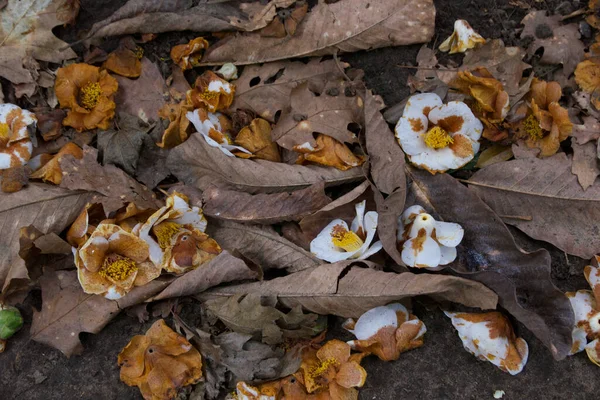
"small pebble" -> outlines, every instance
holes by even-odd
[[[592,29],[590,25],[586,22],[585,21],[581,21],[579,24],[579,30],[581,34],[584,38],[591,38],[592,36]]]

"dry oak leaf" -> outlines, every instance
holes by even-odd
[[[206,298],[214,298],[214,296],[232,296],[236,294],[258,292],[263,296],[276,296],[283,306],[292,308],[300,304],[304,309],[323,315],[331,314],[349,318],[357,318],[370,309],[395,301],[416,296],[427,295],[439,301],[449,301],[484,309],[495,309],[498,297],[482,284],[464,278],[435,274],[414,274],[407,272],[400,274],[380,271],[370,268],[362,268],[357,265],[369,265],[363,262],[345,261],[331,264],[325,264],[281,277],[254,283],[248,283],[221,288],[215,288],[205,294]]]
[[[54,271],[48,268],[40,279],[42,291],[42,307],[40,312],[34,311],[30,333],[32,339],[38,342],[46,344],[59,350],[68,357],[74,354],[81,354],[83,347],[79,339],[79,333],[83,332],[94,333],[100,332],[106,324],[116,317],[121,310],[142,302],[168,285],[169,280],[155,280],[144,286],[135,288],[126,296],[116,301],[109,300],[101,296],[85,294],[81,288],[75,271]]]
[[[271,126],[269,122],[261,118],[256,118],[247,126],[241,129],[234,140],[235,144],[241,146],[251,152],[256,159],[262,159],[275,162],[281,162],[281,158],[277,144],[271,140]]]
[[[435,6],[431,0],[391,0],[375,5],[363,0],[347,0],[329,4],[326,0],[321,0],[309,12],[298,27],[294,36],[282,38],[266,38],[257,33],[246,33],[225,39],[209,49],[202,61],[202,65],[218,65],[228,62],[233,62],[238,65],[260,63],[296,57],[304,57],[333,54],[339,51],[347,52],[427,42],[431,39],[434,31]]]
[[[303,82],[307,82],[310,89],[317,93],[321,93],[328,81],[342,79],[343,75],[334,60],[322,60],[318,58],[312,58],[307,64],[296,61],[282,61],[257,65],[249,65],[245,67],[239,79],[235,81],[236,87],[236,94],[231,109],[235,110],[244,109],[250,110],[258,116],[274,123],[277,112],[281,112],[289,106],[291,93],[294,88]],[[340,63],[341,67],[347,67],[346,63]]]
[[[47,0],[43,1],[35,0],[10,0],[2,12],[2,19],[0,23],[0,75],[15,84],[33,84],[39,76],[38,70],[39,66],[34,59],[59,64],[63,61],[77,56],[73,50],[67,47],[66,43],[54,36],[51,29],[66,22],[58,11],[69,0]]]
[[[577,175],[578,180],[584,191],[588,189],[588,187],[592,186],[600,174],[600,164],[598,155],[597,144],[593,142],[590,142],[582,145],[572,142],[573,155],[572,168],[573,174]]]
[[[275,18],[266,26],[259,31],[260,35],[264,37],[274,37],[281,38],[294,35],[298,26],[305,16],[308,10],[308,3],[304,1],[299,1],[292,9],[292,7],[285,9],[279,9]]]
[[[572,162],[563,152],[546,159],[526,158],[493,165],[478,171],[469,181],[470,188],[499,215],[507,216],[503,221],[515,226],[532,238],[548,242],[569,254],[588,259],[600,252],[600,237],[597,233],[597,222],[600,217],[600,184],[594,184],[584,191],[579,184],[576,175],[572,174]]]
[[[600,121],[593,117],[589,116],[583,116],[583,124],[575,124],[573,127],[573,131],[571,136],[575,138],[580,145],[587,143],[590,141],[594,141],[600,138]]]
[[[55,186],[32,183],[21,191],[9,194],[0,193],[0,224],[7,229],[0,239],[0,277],[1,293],[0,298],[5,299],[9,298],[13,293],[27,288],[29,277],[24,261],[19,257],[19,232],[21,227],[32,225],[43,233],[56,232],[61,232],[73,222],[80,211],[93,196],[93,193],[67,190]]]
[[[141,150],[147,136],[145,132],[138,124],[138,118],[130,115],[121,113],[119,114],[118,129],[114,128],[106,131],[97,132],[98,148],[101,152],[103,165],[112,164],[121,168],[131,176],[136,172]]]
[[[342,143],[358,143],[357,135],[347,128],[353,123],[357,123],[358,119],[362,112],[363,103],[361,98],[357,96],[349,97],[344,95],[344,88],[333,87],[318,96],[309,89],[308,83],[302,83],[290,92],[290,105],[285,108],[272,133],[272,138],[281,146],[291,151],[297,146],[308,149],[317,145],[313,133],[324,134],[333,138]]]
[[[565,75],[570,76],[575,69],[578,63],[584,59],[585,51],[585,47],[580,38],[578,24],[574,23],[566,25],[561,25],[560,21],[562,20],[561,15],[547,16],[547,11],[531,11],[521,22],[524,26],[520,38],[533,37],[534,41],[528,46],[527,53],[532,56],[539,48],[545,48],[540,61],[547,64],[562,64]]]
[[[320,265],[321,261],[305,250],[282,237],[270,226],[255,226],[240,224],[228,221],[211,220],[208,226],[208,232],[224,249],[241,254],[246,259],[259,266],[264,270],[275,269],[285,269],[289,272],[294,272]]]
[[[40,179],[45,182],[50,182],[56,185],[60,185],[63,177],[63,171],[61,170],[60,163],[61,158],[66,155],[70,155],[77,159],[83,159],[83,152],[81,148],[72,142],[69,142],[60,149],[60,151],[41,167],[31,174],[30,178],[35,179]]]
[[[137,386],[145,400],[167,400],[175,398],[180,388],[197,383],[202,378],[202,358],[199,352],[189,343],[187,339],[177,333],[167,326],[164,320],[160,319],[156,321],[144,335],[136,335],[119,354],[118,363],[121,368],[120,377],[121,381],[130,386]]]
[[[26,165],[24,166],[19,166],[6,169],[0,170],[0,190],[5,193],[12,193],[20,191],[24,187],[28,184],[29,180],[29,176],[31,173],[31,169]]]
[[[515,243],[514,239],[500,218],[492,209],[503,215],[528,215],[525,211],[510,207],[500,211],[490,203],[491,209],[478,197],[483,197],[480,190],[473,191],[474,184],[468,188],[449,175],[433,175],[410,168],[409,175],[413,179],[412,192],[418,202],[437,220],[457,222],[463,227],[465,233],[461,245],[457,247],[458,257],[450,267],[462,276],[482,283],[496,292],[500,299],[499,304],[536,335],[549,348],[555,359],[564,359],[571,349],[571,332],[573,325],[573,315],[568,299],[552,282],[550,275],[550,254],[545,250],[539,250],[529,253],[522,251]],[[509,166],[513,161],[493,165],[480,171],[501,170],[500,177],[519,180],[531,170],[523,167],[520,174]],[[499,203],[513,201],[508,194],[494,191],[494,199]],[[540,210],[541,203],[527,202]],[[554,180],[550,176],[544,185]],[[559,180],[561,188],[565,182]]]
[[[286,192],[274,194],[260,194],[252,195],[244,192],[225,189],[211,186],[203,192],[203,212],[207,216],[219,219],[242,223],[267,224],[273,224],[288,221],[298,220],[316,211],[332,201],[324,192],[324,183],[318,182],[306,188],[291,192]]]
[[[97,193],[93,202],[102,203],[106,214],[119,209],[126,203],[132,202],[141,209],[156,209],[160,207],[160,203],[149,189],[136,181],[120,169],[112,165],[101,166],[97,161],[97,150],[84,145],[83,152],[83,157],[80,161],[69,155],[63,157],[58,161],[63,172],[61,187],[73,190],[83,190]]]
[[[300,189],[321,181],[325,182],[327,186],[337,185],[359,179],[363,175],[359,168],[341,171],[328,167],[292,165],[261,160],[247,160],[228,156],[208,144],[200,134],[194,132],[186,142],[171,150],[167,162],[168,167],[177,178],[187,185],[201,189],[205,189],[212,184],[219,186],[225,185],[231,187],[254,193],[263,192],[269,193]]]

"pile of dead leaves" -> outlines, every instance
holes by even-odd
[[[0,306],[22,303],[32,288],[41,288],[42,306],[31,321],[31,338],[59,349],[67,356],[82,353],[79,332],[98,333],[123,309],[146,321],[151,316],[171,317],[176,332],[159,319],[145,335],[134,336],[118,356],[122,382],[139,388],[145,399],[171,399],[183,391],[194,398],[212,399],[235,388],[239,399],[278,398],[355,398],[368,376],[360,361],[371,353],[388,362],[404,351],[426,345],[425,325],[407,309],[411,297],[427,295],[447,308],[503,309],[533,333],[560,360],[584,348],[598,362],[598,270],[590,266],[585,275],[596,297],[584,290],[566,295],[553,284],[548,250],[522,251],[505,224],[515,226],[530,238],[546,242],[571,256],[588,260],[600,252],[600,180],[600,36],[585,44],[573,19],[584,18],[596,29],[598,4],[566,18],[532,10],[522,22],[521,38],[530,37],[528,48],[506,47],[501,40],[487,40],[475,33],[466,21],[457,21],[455,32],[440,48],[457,54],[450,65],[439,65],[435,50],[424,46],[417,57],[418,69],[407,83],[414,95],[384,112],[385,102],[364,85],[364,73],[339,60],[338,53],[428,42],[434,34],[435,9],[432,1],[400,0],[375,3],[362,0],[318,1],[273,0],[262,2],[148,2],[142,7],[132,0],[78,36],[77,53],[51,32],[55,26],[76,22],[80,2],[56,0],[44,2],[10,0],[3,5],[0,32],[0,221],[5,230],[0,241]],[[528,348],[501,313],[449,313],[469,351],[511,373],[519,373],[527,362]],[[513,359],[479,354],[461,320],[499,330]],[[158,63],[146,52],[163,32],[190,31]],[[351,318],[345,325],[358,339],[347,344],[334,339],[324,343],[328,315]],[[585,297],[590,309],[579,309],[578,296]],[[191,323],[186,316],[190,309],[197,314]],[[540,65],[552,66],[542,77]],[[100,39],[118,35],[118,42]]]

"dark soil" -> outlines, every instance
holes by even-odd
[[[428,329],[424,347],[403,354],[397,362],[383,363],[373,357],[364,361],[369,377],[360,395],[360,399],[490,399],[495,390],[505,390],[507,399],[597,399],[600,388],[597,369],[583,353],[556,363],[546,348],[521,325],[516,325],[517,333],[526,339],[530,348],[530,357],[524,372],[514,377],[500,371],[488,363],[481,362],[465,351],[449,320],[436,308],[428,308],[417,298],[413,312],[425,322]],[[140,399],[139,390],[120,383],[116,356],[133,335],[144,333],[154,320],[141,325],[136,318],[121,314],[98,335],[82,334],[81,339],[85,348],[82,355],[67,359],[57,350],[29,340],[28,334],[33,304],[39,303],[39,292],[35,292],[21,309],[27,322],[24,328],[9,341],[7,351],[0,356],[0,399],[60,400],[71,399]],[[527,11],[510,5],[505,0],[436,0],[437,18],[436,35],[432,42],[438,44],[451,33],[455,19],[467,19],[477,32],[488,38],[502,38],[508,46],[521,44],[515,31]],[[409,95],[406,79],[414,70],[402,67],[414,65],[419,45],[345,55],[341,58],[353,66],[364,70],[366,83],[391,106]],[[561,290],[575,290],[587,286],[582,276],[583,260],[569,257],[547,244],[533,242],[520,232],[513,230],[520,245],[528,250],[544,247],[552,251],[552,279]],[[67,41],[76,39],[76,32],[109,15],[125,1],[112,0],[100,2],[81,0],[82,8],[76,27],[59,32]],[[169,70],[168,51],[173,44],[189,41],[187,33],[164,34],[144,46],[146,56],[160,63],[166,75]],[[567,13],[583,6],[585,1],[523,0],[539,9],[556,10]],[[334,327],[330,335],[345,340],[350,339],[349,335],[339,328],[339,321],[332,320]],[[440,56],[441,63],[458,62],[460,58]]]

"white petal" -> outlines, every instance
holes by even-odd
[[[351,227],[350,229],[354,232],[357,233],[360,227],[364,230],[364,219],[366,204],[366,200],[363,200],[355,205],[355,208],[356,216],[352,222]]]
[[[410,238],[415,238],[420,233],[421,229],[425,229],[426,234],[430,237],[435,226],[436,220],[429,214],[425,213],[421,213],[414,219],[409,235]]]
[[[122,297],[122,295],[117,291],[115,286],[111,286],[108,290],[104,295],[105,298],[111,300],[116,300]]]
[[[596,287],[596,286],[600,285],[600,268],[597,268],[590,265],[585,267],[584,274],[590,286],[594,291]]]
[[[382,243],[381,241],[377,241],[369,248],[356,259],[363,260],[367,259],[371,256],[375,254],[380,251],[383,247]]]
[[[453,101],[432,110],[429,115],[429,119],[432,123],[436,124],[442,120],[451,117],[461,117],[463,122],[459,130],[455,132],[448,132],[451,134],[461,134],[469,138],[474,142],[478,141],[480,139],[483,129],[483,125],[479,119],[477,119],[469,107],[465,103],[457,101]]]
[[[358,340],[364,340],[368,339],[377,333],[382,328],[387,326],[398,327],[398,323],[396,311],[393,308],[385,306],[379,306],[381,307],[376,307],[362,314],[356,323],[354,330],[354,334]]]
[[[410,239],[403,244],[403,249],[401,255],[402,259],[407,266],[421,268],[435,268],[439,266],[441,258],[441,252],[439,244],[429,237],[427,237],[423,243],[422,248],[413,248],[413,242],[419,239]]]
[[[348,229],[347,223],[339,218],[329,223],[310,243],[310,251],[318,258],[332,263],[343,260],[349,259],[356,252],[347,252],[333,244],[331,234],[335,226],[340,225],[346,229]]]
[[[401,323],[401,327],[405,325],[417,325],[421,323],[420,329],[416,336],[412,339],[415,340],[421,338],[427,331],[425,324],[420,320],[419,319],[415,319],[413,320],[407,321],[402,324]]]
[[[593,307],[595,300],[592,292],[587,290],[580,290],[576,292],[570,292],[566,293],[574,312],[574,319],[576,325],[584,325],[589,323],[588,320],[593,314]]]
[[[240,146],[226,144],[222,144],[221,147],[226,149],[230,151],[239,151],[243,152],[247,154],[252,154],[251,152],[244,148]]]
[[[571,350],[569,354],[570,355],[576,354],[584,350],[587,344],[587,335],[584,329],[576,327],[572,332],[572,338],[573,344]]]
[[[447,265],[451,263],[456,259],[457,255],[457,251],[455,247],[448,247],[446,246],[440,245],[440,252],[441,254],[440,261],[439,265]]]
[[[466,157],[457,157],[450,147],[440,149],[434,149],[428,148],[427,151],[414,155],[408,155],[411,163],[421,168],[424,168],[433,171],[444,172],[450,169],[457,169],[462,167],[473,159],[475,155],[471,155]]]
[[[597,365],[600,366],[600,339],[596,339],[588,344],[585,348],[589,359]]]
[[[417,216],[422,213],[426,213],[425,209],[419,205],[413,205],[405,210],[401,216],[403,225],[405,226],[409,224],[410,223],[412,223]]]
[[[436,240],[441,244],[448,247],[456,247],[462,241],[464,234],[464,229],[457,223],[437,221],[435,223]]]
[[[409,155],[418,154],[428,149],[423,140],[422,136],[427,130],[429,123],[426,115],[428,111],[443,104],[441,98],[437,95],[433,93],[425,93],[411,96],[406,105],[402,116],[395,127],[395,135],[404,151]]]

